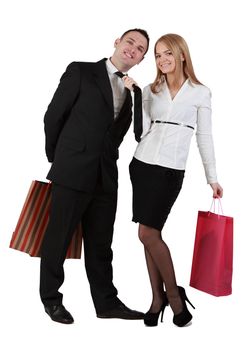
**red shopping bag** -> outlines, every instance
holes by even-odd
[[[215,296],[224,296],[232,294],[233,250],[233,218],[211,212],[212,205],[209,212],[199,211],[198,214],[196,232],[194,247],[190,281],[190,286]],[[220,199],[219,204],[221,208]]]
[[[28,253],[32,257],[40,257],[40,250],[42,242],[47,226],[49,218],[49,214],[51,198],[51,187],[50,183],[38,181],[32,181],[18,221],[10,242],[10,247],[17,250]],[[80,259],[81,255],[82,239],[82,229],[80,224],[75,231],[70,245],[68,249],[66,258],[76,258]]]

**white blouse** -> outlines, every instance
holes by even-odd
[[[191,140],[194,130],[184,125],[196,127],[196,136],[197,142],[204,168],[206,177],[208,183],[213,183],[217,182],[214,149],[212,134],[211,111],[211,92],[206,86],[192,83],[188,78],[182,86],[174,98],[172,99],[166,82],[164,82],[161,91],[156,94],[151,93],[150,84],[143,89],[143,132],[141,140],[136,149],[134,157],[146,163],[158,165],[181,170],[185,169],[187,159]],[[174,125],[163,123],[151,123],[156,120],[166,121],[183,124],[181,125]]]

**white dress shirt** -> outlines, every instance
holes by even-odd
[[[156,94],[152,93],[149,85],[144,88],[143,93],[143,131],[142,138],[135,152],[134,157],[146,163],[159,165],[175,169],[184,170],[186,165],[192,135],[194,130],[185,126],[159,123],[151,123],[151,121],[160,120],[180,123],[196,128],[196,136],[197,142],[204,168],[206,177],[208,183],[213,183],[217,182],[214,149],[212,136],[211,113],[211,92],[206,86],[192,83],[188,78],[172,100],[166,81],[163,84],[161,91]]]
[[[110,59],[106,59],[106,66],[112,89],[113,96],[114,112],[114,117],[115,119],[118,115],[125,100],[126,96],[126,92],[124,84],[121,78],[114,74],[118,70],[113,64]]]

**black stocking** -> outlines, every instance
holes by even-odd
[[[152,289],[152,294],[153,298],[152,300],[152,304],[149,311],[152,312],[157,312],[160,310],[162,303],[163,305],[164,294],[163,281],[161,277],[160,273],[153,261],[151,256],[148,251],[148,250],[145,249],[145,255],[150,281]]]
[[[174,314],[179,314],[182,310],[182,302],[178,291],[174,269],[172,260],[168,246],[166,245],[161,236],[161,232],[153,228],[143,225],[139,225],[139,237],[145,248],[145,253],[149,276],[150,278],[153,296],[152,304],[150,310],[152,312],[158,312],[159,306],[161,307],[163,299],[163,283],[164,283],[166,290],[167,295],[169,302]]]

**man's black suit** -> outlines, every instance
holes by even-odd
[[[62,303],[62,294],[58,292],[64,278],[63,265],[67,249],[70,242],[72,233],[80,220],[82,220],[84,239],[84,250],[86,270],[96,311],[101,312],[109,309],[118,303],[117,291],[112,282],[112,252],[111,247],[116,209],[118,180],[118,175],[116,162],[118,158],[118,149],[131,123],[132,105],[130,93],[127,92],[126,99],[118,116],[114,120],[113,95],[106,67],[105,59],[95,63],[73,62],[67,68],[66,72],[62,75],[60,83],[48,108],[44,118],[46,139],[46,154],[52,165],[47,177],[52,183],[52,203],[49,224],[43,243],[42,249],[40,291],[44,305],[58,305]]]

